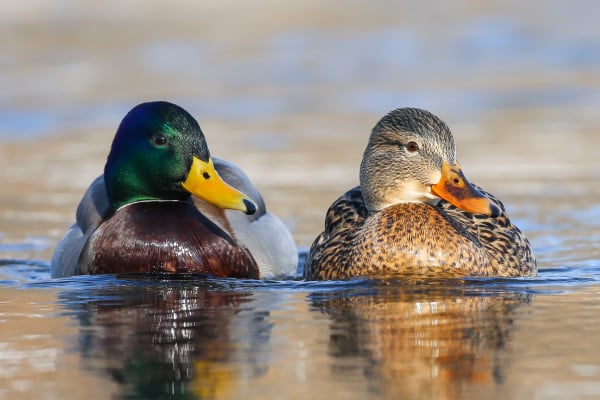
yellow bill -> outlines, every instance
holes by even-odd
[[[183,188],[192,194],[213,205],[220,208],[238,210],[250,215],[256,212],[257,206],[251,198],[226,183],[218,174],[213,164],[212,157],[205,162],[194,156],[190,170],[186,179],[182,184]]]

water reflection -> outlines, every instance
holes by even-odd
[[[363,374],[369,381],[370,391],[381,394],[386,398],[422,398],[453,399],[464,398],[466,391],[485,389],[502,384],[509,353],[508,346],[514,326],[515,313],[520,306],[531,301],[531,295],[517,292],[496,292],[459,288],[390,286],[376,289],[358,289],[338,293],[326,292],[312,294],[313,305],[331,317],[329,352],[334,361],[331,367],[334,373],[344,376],[352,366],[360,365]]]
[[[252,292],[216,286],[215,281],[185,282],[170,282],[165,284],[156,282],[121,284],[113,287],[64,293],[62,300],[75,312],[80,325],[79,348],[85,367],[97,373],[106,374],[123,388],[119,398],[151,398],[210,399],[224,395],[233,381],[239,382],[241,375],[251,378],[263,374],[268,367],[264,349],[269,343],[271,327],[268,313],[249,306],[253,299]]]

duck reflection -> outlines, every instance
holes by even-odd
[[[386,398],[422,398],[455,399],[463,397],[467,393],[502,383],[508,343],[510,339],[515,310],[521,305],[530,301],[530,295],[519,293],[492,293],[461,288],[448,289],[413,286],[389,286],[385,287],[355,289],[340,293],[326,292],[313,294],[313,305],[330,316],[332,321],[329,340],[329,351],[334,360],[333,367],[334,373],[345,374],[350,360],[364,360],[358,364],[369,381],[370,390],[384,394]]]
[[[219,397],[227,391],[228,386],[240,376],[249,377],[259,376],[266,371],[268,360],[263,359],[269,352],[263,350],[268,344],[271,329],[268,312],[259,310],[249,305],[253,300],[253,294],[248,291],[215,287],[214,280],[212,284],[184,283],[179,282],[122,284],[89,292],[69,292],[63,296],[70,306],[78,304],[77,314],[81,327],[79,338],[82,357],[86,367],[109,375],[120,387],[119,398],[154,398],[207,399]]]

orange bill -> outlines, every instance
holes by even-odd
[[[182,185],[187,191],[213,205],[220,208],[239,210],[249,214],[255,214],[257,207],[256,203],[250,197],[234,188],[225,182],[218,174],[214,166],[212,158],[205,162],[194,156],[191,168],[185,181]]]
[[[493,217],[497,217],[500,213],[500,207],[493,201],[489,199],[482,194],[467,180],[462,171],[459,164],[452,166],[444,160],[442,168],[442,173],[440,181],[436,184],[431,186],[431,192],[435,195],[447,201],[466,212],[482,214]]]

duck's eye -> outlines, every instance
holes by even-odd
[[[163,146],[167,144],[167,140],[166,138],[163,134],[159,133],[158,133],[154,135],[152,139],[155,144],[159,146]]]
[[[419,147],[417,143],[413,141],[409,141],[405,146],[407,151],[413,153],[411,152],[415,152],[419,150]]]

